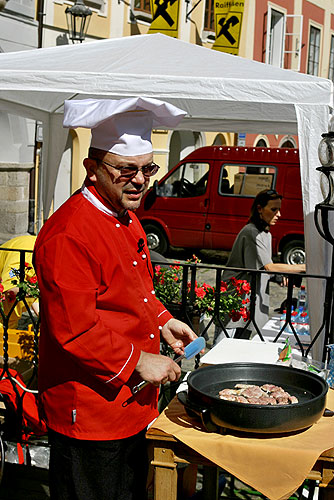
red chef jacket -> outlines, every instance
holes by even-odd
[[[53,430],[73,438],[93,440],[110,440],[128,437],[144,429],[157,415],[157,388],[151,384],[137,394],[129,404],[124,404],[131,396],[131,388],[141,380],[135,369],[141,350],[152,353],[159,353],[160,343],[160,329],[172,316],[155,297],[152,280],[152,270],[145,234],[134,213],[128,213],[120,219],[99,195],[93,186],[87,184],[62,205],[43,226],[37,238],[34,254],[34,262],[41,294],[41,327],[39,353],[39,384],[41,407],[47,425]]]

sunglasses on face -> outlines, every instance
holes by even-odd
[[[141,171],[144,177],[150,177],[156,174],[160,168],[157,164],[153,163],[146,165],[142,167],[127,166],[121,167],[117,167],[103,160],[97,159],[99,158],[93,158],[96,160],[100,162],[113,168],[119,172],[122,177],[126,177],[130,178],[135,177],[138,173],[138,171]]]

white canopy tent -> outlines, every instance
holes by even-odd
[[[44,136],[41,191],[44,213],[48,214],[53,196],[58,167],[66,142],[68,131],[61,128],[64,99],[101,98],[120,98],[138,96],[155,97],[171,103],[187,111],[187,116],[177,128],[185,130],[298,134],[300,150],[302,184],[305,220],[306,249],[309,256],[317,255],[308,261],[308,271],[314,273],[327,273],[330,260],[329,250],[316,231],[313,219],[314,205],[323,199],[320,188],[319,173],[314,170],[318,166],[317,147],[322,133],[327,132],[332,103],[332,82],[325,79],[281,69],[261,63],[208,49],[159,34],[104,40],[83,44],[47,48],[21,52],[0,54],[0,110],[43,121]],[[312,286],[315,296],[319,297],[320,290]]]

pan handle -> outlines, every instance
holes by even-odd
[[[220,432],[220,428],[212,422],[210,409],[199,405],[193,402],[188,399],[187,391],[180,391],[177,395],[179,401],[185,408],[187,413],[191,418],[196,417],[200,417],[203,427],[209,432]]]
[[[334,411],[330,410],[326,408],[323,413],[323,416],[327,417],[334,416]]]

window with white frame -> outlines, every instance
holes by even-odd
[[[134,9],[142,11],[150,14],[151,13],[150,4],[150,0],[134,0]]]
[[[278,67],[283,67],[284,54],[285,27],[286,23],[285,14],[268,6],[267,21],[266,57],[264,61],[268,64],[271,64]]]
[[[98,11],[104,12],[105,8],[105,3],[107,3],[103,0],[84,0],[84,4],[88,7],[89,7]]]
[[[310,25],[309,47],[308,60],[307,69],[307,73],[313,75],[318,76],[319,69],[320,49],[320,29]]]
[[[33,0],[10,0],[12,1],[6,3],[5,8],[5,12],[8,12],[21,15],[25,17],[32,18],[32,19],[36,16],[35,1]]]
[[[331,38],[331,45],[330,50],[329,65],[328,78],[334,82],[334,35],[332,35]]]
[[[83,0],[85,6],[90,8],[91,10],[99,15],[106,16],[106,14],[107,0]],[[54,3],[71,7],[75,4],[76,0],[52,0],[54,1]]]
[[[213,32],[215,31],[214,18],[214,1],[212,0],[206,0],[205,5],[204,27],[204,30]]]

